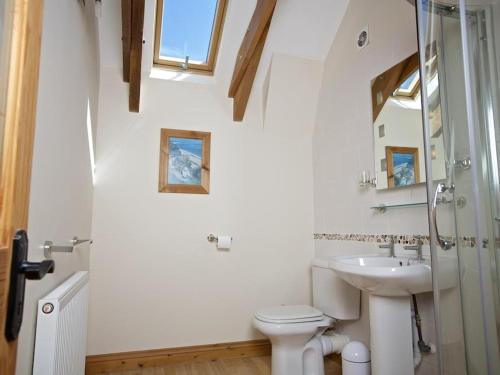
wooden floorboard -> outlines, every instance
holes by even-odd
[[[119,372],[108,373],[108,375],[271,375],[271,356],[263,357],[241,358],[224,359],[202,362],[194,362],[173,364],[161,367],[143,369]],[[325,375],[342,375],[341,367],[338,362],[330,358],[325,358]]]
[[[204,363],[226,359],[235,358],[241,359],[246,358],[263,357],[271,355],[271,343],[266,339],[246,341],[193,346],[140,351],[97,355],[88,356],[86,360],[86,375],[93,375],[125,372],[135,370],[143,371],[148,368],[167,368],[176,364],[195,363],[199,362]],[[179,366],[179,372],[184,371],[183,366]],[[211,372],[210,368],[204,371]],[[226,365],[231,366],[230,362]],[[190,372],[196,371],[196,365],[195,369]]]

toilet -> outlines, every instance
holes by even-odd
[[[334,352],[340,352],[349,341],[348,337],[341,335],[325,335],[325,331],[332,326],[336,320],[353,320],[359,318],[360,310],[360,291],[336,276],[333,270],[328,268],[328,258],[315,258],[312,264],[313,306],[301,305],[287,305],[264,308],[257,311],[253,321],[255,328],[270,339],[272,346],[272,375],[324,375],[323,357]]]

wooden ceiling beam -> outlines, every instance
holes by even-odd
[[[139,112],[140,102],[141,76],[142,47],[143,43],[143,34],[144,18],[145,0],[131,0],[131,23],[130,56],[129,80],[130,84],[129,91],[129,111],[134,112]]]
[[[415,53],[406,60],[406,63],[400,77],[398,83],[397,81],[395,90],[396,89],[412,75],[415,71],[419,69],[419,54]]]
[[[230,98],[234,98],[247,69],[256,51],[264,33],[266,34],[276,5],[277,0],[257,0],[256,8],[253,15],[239,50],[238,53],[228,95]]]
[[[122,46],[123,68],[123,78],[124,82],[129,82],[130,72],[130,55],[131,33],[131,4],[132,0],[121,0],[122,20]]]
[[[402,61],[380,75],[373,81],[371,90],[372,92],[372,99],[373,119],[374,123],[387,101],[398,87],[419,67],[419,56],[417,52],[406,59]]]
[[[250,60],[247,68],[234,96],[233,111],[233,120],[239,122],[243,120],[255,77],[257,71],[267,35],[269,27],[269,23],[263,33],[256,47],[256,49]]]

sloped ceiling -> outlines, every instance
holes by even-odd
[[[332,43],[338,27],[348,5],[348,0],[279,0],[273,18],[273,22],[268,39],[271,48],[273,52],[292,55],[315,60],[324,60]]]
[[[327,54],[332,43],[339,25],[347,7],[349,0],[278,0],[266,45],[255,83],[262,84],[273,53],[278,53],[323,61]],[[231,77],[236,55],[247,27],[256,5],[256,0],[230,0],[227,11],[215,74],[218,79],[229,82]],[[100,18],[100,54],[102,67],[122,68],[121,45],[121,2],[118,0],[102,1],[102,6]],[[155,8],[156,0],[146,0],[144,35],[145,43],[143,51],[143,71],[149,71],[152,65]]]

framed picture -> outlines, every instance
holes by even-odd
[[[394,187],[405,186],[420,183],[419,166],[419,155],[418,148],[409,147],[385,146],[387,165],[387,174],[388,186],[389,188]]]
[[[210,172],[210,149],[211,133],[205,132],[191,131],[168,129],[161,129],[160,146],[159,192],[166,193],[178,193],[209,194]]]

